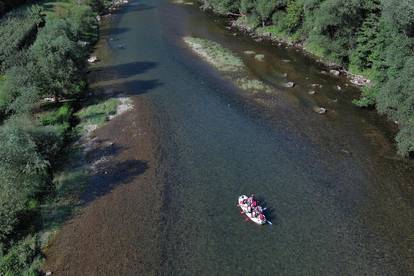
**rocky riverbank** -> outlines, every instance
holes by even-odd
[[[342,75],[349,79],[352,84],[362,87],[371,84],[371,80],[361,75],[351,73],[343,67],[337,64],[327,60],[322,57],[317,56],[313,53],[308,50],[303,42],[294,42],[288,37],[284,37],[278,36],[271,32],[267,31],[263,28],[255,28],[248,25],[242,17],[235,19],[234,20],[234,16],[229,18],[229,23],[227,28],[232,28],[245,33],[252,37],[256,42],[260,42],[264,40],[270,41],[274,43],[279,47],[293,47],[302,51],[307,55],[311,55],[320,63],[324,64],[333,75],[337,76]]]

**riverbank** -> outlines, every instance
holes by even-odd
[[[3,74],[0,88],[1,118],[4,122],[0,130],[2,137],[2,156],[7,159],[1,161],[2,181],[0,239],[1,245],[0,274],[19,274],[26,273],[38,275],[43,257],[42,251],[50,242],[64,223],[79,210],[80,196],[88,183],[90,171],[94,168],[87,162],[87,152],[92,149],[91,133],[106,122],[131,109],[132,105],[128,98],[117,95],[113,98],[91,95],[87,95],[86,68],[86,59],[99,35],[96,12],[101,13],[105,10],[92,10],[91,6],[69,1],[44,1],[37,5],[28,5],[11,12],[2,23],[1,30],[7,40],[13,42],[8,45],[13,50],[1,58]],[[123,2],[113,1],[107,5],[108,11],[118,9]],[[13,148],[17,142],[13,136],[19,137],[18,152]],[[14,168],[8,164],[15,162]],[[18,166],[26,166],[22,171]],[[20,55],[28,57],[21,60]],[[14,25],[15,31],[9,31]],[[20,160],[25,153],[25,160]]]
[[[227,17],[229,28],[234,27],[248,33],[257,41],[270,40],[280,47],[290,47],[313,57],[319,62],[328,66],[322,71],[336,75],[343,75],[348,78],[353,85],[362,86],[359,97],[352,102],[357,106],[375,108],[379,114],[384,114],[400,128],[394,138],[398,154],[409,158],[414,150],[413,119],[414,113],[405,111],[413,104],[410,97],[412,86],[414,57],[412,50],[414,38],[410,28],[413,23],[411,14],[413,3],[403,2],[394,3],[396,7],[379,2],[369,5],[362,3],[351,3],[346,9],[341,2],[332,3],[324,2],[309,4],[299,1],[258,3],[248,0],[244,2],[233,2],[205,0],[198,1],[202,8]],[[396,10],[405,11],[401,14],[396,14]],[[405,23],[401,23],[400,16],[405,19]]]
[[[267,40],[275,43],[277,47],[285,47],[287,48],[292,47],[301,50],[305,54],[310,55],[318,62],[324,65],[328,68],[326,73],[330,73],[335,76],[343,75],[348,78],[351,83],[359,87],[363,87],[371,84],[371,80],[365,76],[356,74],[351,72],[339,64],[329,60],[318,52],[306,47],[305,43],[301,41],[300,42],[296,42],[294,37],[287,34],[276,31],[273,31],[276,26],[260,27],[254,27],[246,22],[246,18],[241,17],[234,19],[229,18],[229,28],[234,28],[251,36],[253,40],[259,42],[262,40]]]
[[[101,120],[92,114],[101,115],[100,109],[92,105],[78,112],[80,119],[85,118],[88,122],[78,124],[89,131],[81,143],[85,145],[85,161],[89,174],[87,185],[79,198],[79,209],[62,227],[44,250],[46,261],[42,267],[42,271],[60,275],[86,274],[93,275],[122,275],[134,273],[149,274],[156,274],[159,269],[160,244],[158,244],[162,231],[159,227],[162,202],[162,187],[156,177],[156,173],[160,173],[156,156],[157,136],[152,126],[152,112],[147,102],[136,94],[135,88],[123,84],[124,72],[120,72],[115,64],[114,57],[116,52],[121,53],[125,50],[116,46],[122,42],[126,47],[131,46],[115,36],[111,31],[129,7],[128,6],[112,11],[110,16],[102,16],[101,21],[100,39],[92,55],[99,57],[99,62],[91,65],[88,79],[90,84],[90,100],[98,105],[114,107],[113,101],[122,101],[121,105],[116,108],[118,115],[114,117],[110,115],[102,126],[95,124]]]

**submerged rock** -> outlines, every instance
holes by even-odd
[[[262,54],[256,54],[255,57],[255,59],[259,61],[263,61],[265,56]]]
[[[256,52],[251,50],[248,50],[244,51],[244,54],[249,55],[254,55],[255,53]]]
[[[308,92],[309,95],[313,95],[317,92],[313,90],[312,90]]]
[[[282,85],[287,88],[291,88],[295,86],[295,83],[293,82],[288,82]]]

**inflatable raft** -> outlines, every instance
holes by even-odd
[[[263,212],[265,209],[258,205],[252,208],[251,203],[246,195],[241,195],[238,199],[238,205],[246,216],[255,223],[261,225],[268,223],[271,224],[266,218]]]

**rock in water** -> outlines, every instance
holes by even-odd
[[[98,58],[95,56],[91,56],[90,59],[89,57],[87,61],[90,63],[94,63],[98,61]]]
[[[244,51],[244,54],[249,55],[254,55],[255,53],[255,52],[251,50],[248,50]]]
[[[307,93],[310,95],[314,95],[316,92],[313,90],[312,90]]]
[[[315,107],[313,108],[314,112],[315,112],[319,114],[325,114],[327,111],[327,109],[322,107]]]
[[[255,59],[259,61],[263,61],[265,56],[262,54],[256,54],[255,57]]]
[[[329,72],[335,76],[339,76],[340,75],[340,71],[336,70],[330,70]]]
[[[283,85],[283,86],[287,88],[291,88],[295,86],[295,83],[293,82],[288,82]]]

